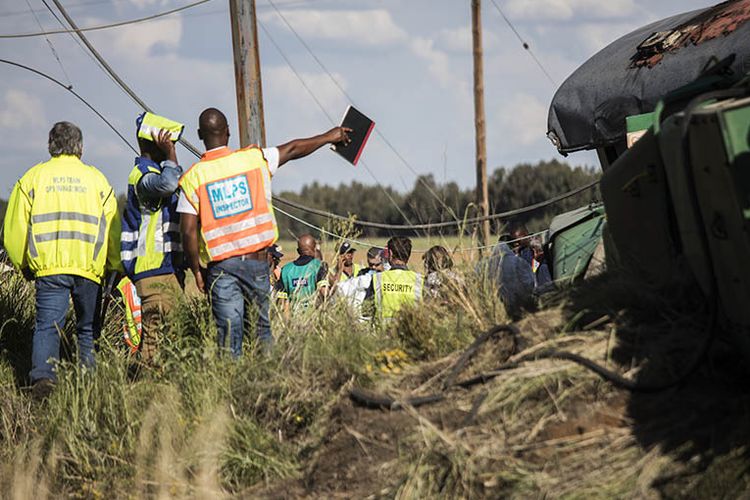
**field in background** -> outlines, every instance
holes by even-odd
[[[475,262],[480,256],[478,247],[482,245],[476,240],[468,236],[461,238],[454,236],[443,237],[439,236],[423,237],[411,238],[413,248],[409,266],[416,271],[422,271],[422,256],[431,246],[440,245],[452,252],[456,263]],[[354,260],[357,264],[366,265],[366,258],[367,250],[372,246],[385,247],[388,237],[357,237],[356,240],[365,244],[353,243],[353,247],[357,249]],[[281,239],[277,242],[282,247],[284,255],[282,264],[296,259],[296,241],[289,239]],[[339,244],[338,240],[324,239],[321,244],[324,259],[330,262]],[[490,242],[495,243],[496,237]]]

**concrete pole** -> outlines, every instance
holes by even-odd
[[[240,142],[241,148],[253,144],[265,147],[265,134],[263,104],[257,26],[255,0],[229,0],[233,47]]]

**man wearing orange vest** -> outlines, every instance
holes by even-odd
[[[217,324],[219,349],[223,349],[228,335],[231,353],[234,358],[241,356],[245,310],[245,303],[254,302],[258,308],[257,335],[266,350],[273,344],[269,314],[269,269],[265,250],[279,238],[272,205],[271,178],[279,167],[288,161],[306,156],[326,144],[349,143],[348,128],[336,127],[323,134],[305,139],[297,139],[277,147],[261,149],[255,145],[235,151],[227,147],[230,134],[226,118],[218,109],[210,108],[200,113],[198,134],[207,149],[200,161],[191,167],[180,180],[181,193],[177,210],[181,215],[181,227],[183,247],[188,264],[201,291],[209,290],[213,316]],[[201,268],[201,262],[207,264],[207,269]]]

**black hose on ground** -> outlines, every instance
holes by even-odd
[[[590,370],[598,375],[604,380],[619,388],[638,393],[654,393],[666,390],[677,386],[694,373],[702,363],[709,351],[714,339],[714,333],[718,316],[718,304],[713,299],[711,309],[707,335],[701,350],[685,372],[667,383],[659,384],[647,384],[628,379],[581,355],[567,351],[547,350],[530,354],[512,362],[505,363],[492,370],[461,381],[455,381],[468,362],[489,339],[500,333],[510,334],[513,340],[514,350],[519,329],[513,325],[497,325],[479,336],[462,354],[452,367],[442,386],[441,392],[423,396],[409,396],[398,400],[387,395],[365,390],[357,387],[350,390],[350,397],[354,403],[368,408],[396,410],[408,406],[416,407],[445,400],[445,393],[452,387],[467,388],[490,381],[506,371],[520,366],[523,362],[546,359],[559,359],[573,362]],[[474,412],[478,411],[478,407],[485,398],[481,398],[475,405]]]

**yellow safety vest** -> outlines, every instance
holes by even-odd
[[[392,319],[404,305],[413,304],[422,299],[423,279],[422,274],[403,269],[391,269],[391,270],[373,274],[373,284],[376,314],[379,319],[387,321]]]
[[[273,210],[270,171],[261,150],[252,146],[234,152],[226,147],[204,153],[200,161],[191,167],[179,181],[186,197],[198,213],[201,233],[201,257],[204,262],[218,261],[267,248],[278,239],[278,231]]]
[[[348,276],[342,271],[339,278],[339,282],[342,282],[354,277],[358,276],[358,275],[362,268],[363,267],[355,263],[353,263],[352,266],[352,275]]]
[[[11,194],[4,223],[4,243],[8,256],[15,266],[21,269],[29,268],[35,277],[63,274],[79,275],[101,284],[106,269],[120,270],[119,248],[120,226],[115,195],[105,176],[94,167],[86,165],[76,156],[61,155],[33,167],[17,182]]]

